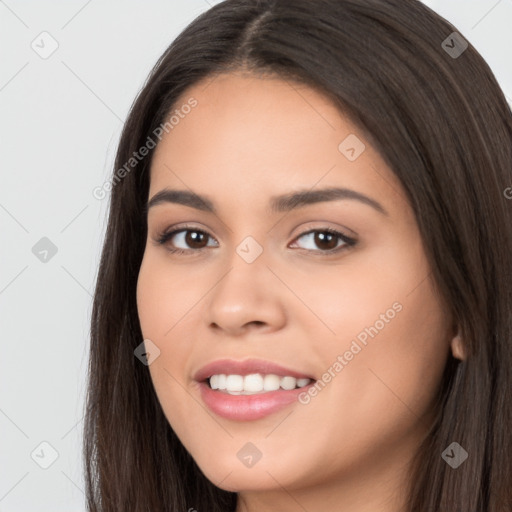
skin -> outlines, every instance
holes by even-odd
[[[291,83],[279,78],[230,73],[199,83],[184,93],[177,106],[194,97],[199,104],[164,136],[155,151],[150,174],[149,199],[164,188],[194,191],[211,199],[218,211],[217,215],[174,203],[157,204],[148,211],[148,239],[136,289],[139,317],[144,338],[158,346],[161,354],[149,367],[156,392],[169,423],[206,476],[220,488],[239,492],[237,512],[340,510],[347,512],[396,512],[404,507],[409,463],[425,435],[434,410],[432,406],[450,350],[461,358],[460,339],[433,282],[414,215],[397,178],[358,128],[322,94],[306,86]],[[295,403],[260,420],[243,422],[224,419],[207,410],[192,375],[206,363],[222,358],[264,358],[321,379],[364,329],[374,325],[396,302],[403,306],[355,356],[306,404]],[[267,205],[272,195],[333,186],[354,189],[381,203],[386,215],[355,199],[327,201],[296,208],[287,213],[271,213]],[[336,237],[331,246],[303,233],[328,227],[358,239],[355,247],[325,256],[326,248],[345,244]],[[208,234],[201,243],[188,246],[182,232],[162,246],[156,242],[160,233],[185,223]],[[250,235],[264,250],[250,265],[236,253],[236,247]],[[355,134],[367,148],[352,162],[337,147],[350,134]],[[263,455],[250,469],[237,458],[237,453],[247,442],[253,443]],[[187,254],[171,254],[172,246],[189,250]]]

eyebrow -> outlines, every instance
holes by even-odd
[[[317,203],[338,200],[356,200],[373,208],[380,213],[389,217],[387,210],[377,201],[361,193],[351,189],[331,187],[317,190],[302,190],[284,195],[274,196],[270,198],[270,213],[287,212],[295,208],[309,205]],[[151,208],[158,205],[166,203],[174,203],[183,205],[210,213],[217,214],[216,208],[211,200],[207,197],[185,190],[173,190],[165,188],[154,195],[148,202],[146,206],[146,213]]]

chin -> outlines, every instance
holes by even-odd
[[[258,469],[254,468],[229,468],[226,466],[221,468],[219,467],[212,468],[208,472],[201,468],[205,476],[215,485],[223,490],[233,492],[258,491],[267,491],[279,488],[282,483],[282,479],[277,475],[270,474],[262,467]]]

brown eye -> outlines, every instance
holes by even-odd
[[[309,231],[299,236],[296,240],[305,239],[309,244],[309,248],[307,243],[301,247],[316,252],[334,252],[356,245],[356,240],[346,236],[339,232],[331,229],[319,229]]]
[[[170,246],[168,250],[177,252],[198,251],[212,245],[214,246],[217,244],[208,244],[209,241],[214,239],[207,233],[201,230],[195,229],[182,229],[184,228],[165,233],[158,237],[158,243],[163,245],[166,244]]]
[[[186,230],[186,234],[184,239],[186,244],[191,248],[195,248],[196,249],[204,247],[204,242],[208,240],[208,235],[205,233],[200,231]]]
[[[338,237],[332,233],[326,232],[316,232],[314,236],[314,241],[317,246],[321,248],[326,250],[330,250],[336,248],[338,241]]]

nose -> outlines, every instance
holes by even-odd
[[[229,262],[229,267],[206,297],[206,319],[208,327],[230,336],[240,336],[250,331],[269,333],[280,329],[286,324],[286,289],[268,267],[264,253],[255,260],[249,263],[235,253]]]

